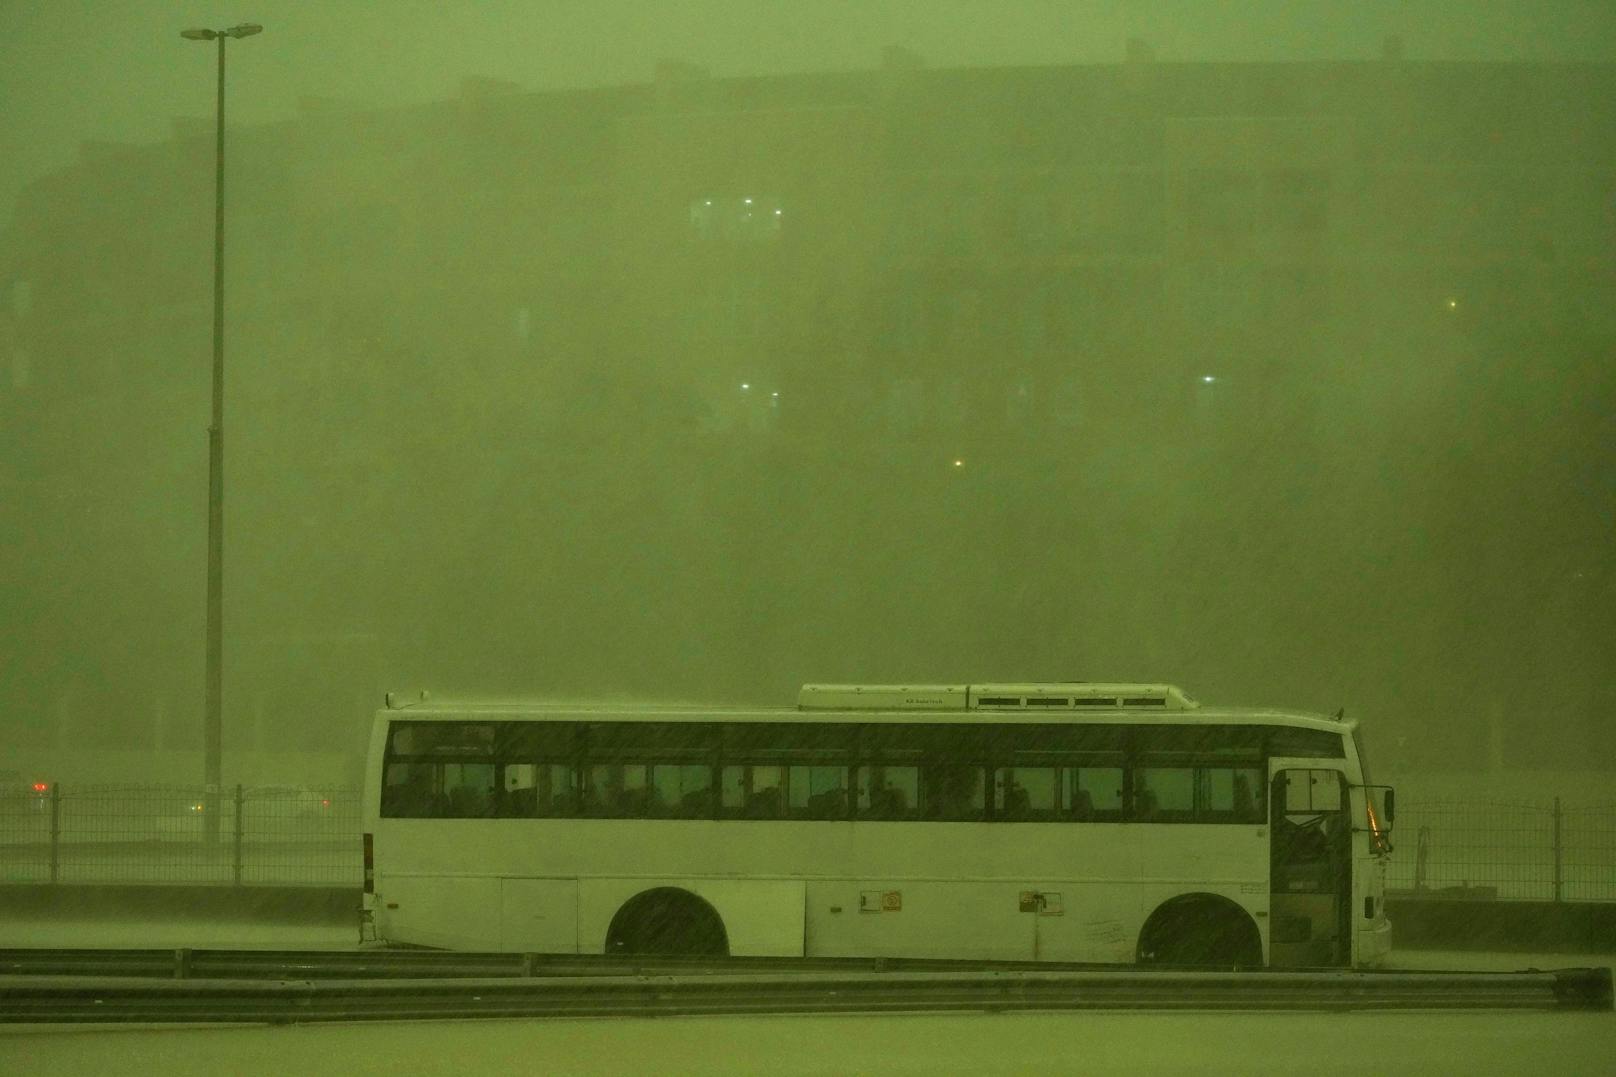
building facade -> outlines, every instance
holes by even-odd
[[[298,679],[275,639],[375,638],[381,677],[533,691],[594,685],[756,698],[803,679],[883,680],[969,669],[998,676],[1167,677],[1212,693],[1323,706],[1348,693],[1437,742],[1483,700],[1544,699],[1585,721],[1610,698],[1611,468],[1612,343],[1616,337],[1616,70],[1606,65],[1156,63],[939,71],[892,49],[874,71],[734,80],[667,63],[647,85],[541,94],[474,79],[450,102],[375,112],[308,100],[295,120],[231,132],[228,224],[227,616],[236,622],[229,705],[310,748],[357,735],[310,715],[354,706],[328,685],[262,699]],[[10,532],[21,736],[139,745],[147,732],[85,716],[135,695],[171,717],[199,701],[213,145],[207,131],[182,124],[159,146],[87,146],[80,163],[27,189],[0,251]]]

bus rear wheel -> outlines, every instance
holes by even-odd
[[[642,892],[626,902],[614,917],[608,929],[605,951],[611,955],[701,956],[728,956],[727,935],[721,917],[708,902],[686,890],[670,887],[662,887]]]
[[[1231,968],[1253,968],[1262,966],[1262,943],[1255,922],[1242,908],[1226,898],[1211,894],[1191,894],[1170,900],[1157,909],[1147,921],[1139,939],[1137,959],[1140,963]]]

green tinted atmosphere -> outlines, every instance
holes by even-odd
[[[1238,21],[1213,4],[927,3],[147,4],[0,2],[0,749],[26,777],[69,781],[96,752],[158,752],[150,778],[201,777],[216,47],[178,32],[252,21],[265,31],[228,44],[223,751],[226,781],[300,781],[268,753],[318,753],[321,780],[355,780],[382,691],[428,687],[438,696],[566,696],[791,704],[802,682],[976,682],[1079,679],[1173,683],[1215,704],[1295,706],[1363,718],[1382,770],[1588,768],[1616,752],[1616,14],[1603,3],[1248,4]]]

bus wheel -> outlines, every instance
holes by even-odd
[[[1137,960],[1144,964],[1185,965],[1241,968],[1262,966],[1261,938],[1255,923],[1246,911],[1227,898],[1211,894],[1189,894],[1172,899],[1158,908],[1146,922],[1138,942]]]
[[[683,889],[664,887],[642,892],[626,902],[613,918],[607,933],[605,952],[609,954],[679,956],[729,956],[727,936],[720,916],[707,901]]]

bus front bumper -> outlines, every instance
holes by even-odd
[[[1372,967],[1380,965],[1392,947],[1392,923],[1383,916],[1379,921],[1368,925],[1363,929],[1359,937],[1358,965]]]

